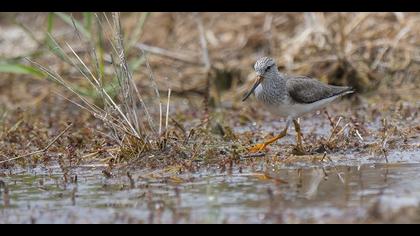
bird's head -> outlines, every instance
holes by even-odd
[[[257,76],[255,82],[253,86],[245,96],[244,95],[243,101],[245,101],[264,80],[270,80],[276,78],[278,71],[276,64],[273,58],[266,57],[262,57],[255,62],[254,69],[255,71]]]

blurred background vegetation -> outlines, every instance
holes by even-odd
[[[277,59],[280,69],[285,72],[313,76],[328,83],[353,86],[360,92],[367,92],[376,89],[382,85],[393,86],[404,83],[418,83],[420,58],[419,35],[420,14],[416,13],[200,13],[209,58],[211,83],[217,96],[221,96],[220,91],[233,89],[235,97],[240,96],[241,86],[252,77],[252,65],[256,58],[263,55],[269,55]],[[143,50],[150,55],[150,63],[161,88],[173,87],[175,93],[183,94],[192,93],[202,94],[206,84],[207,74],[196,16],[192,13],[124,13],[121,20],[124,34],[125,48],[131,69],[136,78],[143,76],[149,72],[140,69],[144,64]],[[51,53],[62,58],[51,39],[51,35],[59,42],[69,42],[78,53],[83,53],[89,45],[97,50],[101,70],[105,73],[106,65],[109,60],[109,46],[103,39],[102,31],[94,13],[0,13],[0,73],[17,74],[33,79],[41,79],[45,76],[36,68],[27,63],[23,57],[29,57],[33,60],[42,61],[59,68],[60,72],[72,74],[65,64],[65,60],[58,60]]]

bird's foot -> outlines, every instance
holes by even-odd
[[[249,152],[254,153],[262,151],[266,149],[267,145],[266,143],[259,143],[261,144],[257,144],[248,149]]]

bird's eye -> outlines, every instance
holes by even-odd
[[[265,71],[266,71],[270,70],[272,66],[267,66],[269,67],[266,67]]]

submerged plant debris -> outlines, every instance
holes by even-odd
[[[419,13],[124,13],[120,14],[68,13],[0,13],[0,223],[420,223],[420,186],[417,180],[420,172],[420,62],[420,29],[416,26],[420,19]],[[295,145],[295,131],[291,128],[288,135],[269,147],[266,152],[252,154],[248,152],[249,146],[278,134],[284,128],[285,120],[275,116],[251,98],[244,104],[240,100],[253,79],[253,64],[258,56],[269,55],[277,60],[281,71],[291,74],[309,75],[331,84],[353,86],[357,92],[332,104],[325,109],[301,118],[304,153],[297,152]]]

